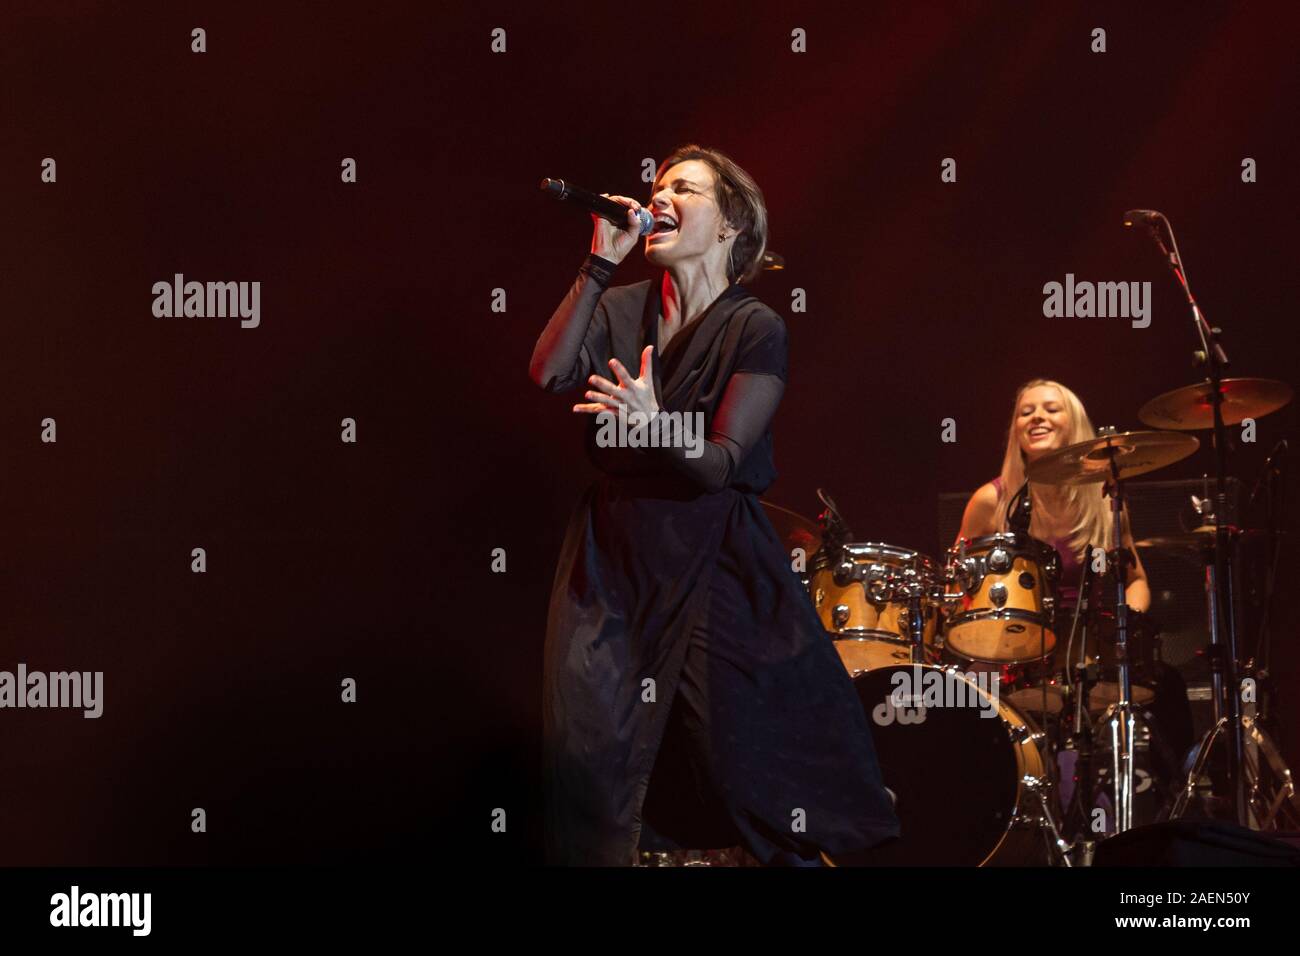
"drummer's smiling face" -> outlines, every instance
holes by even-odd
[[[1071,425],[1068,409],[1059,390],[1050,386],[1038,386],[1028,390],[1022,395],[1017,412],[1016,427],[1020,447],[1031,462],[1048,452],[1064,446]]]

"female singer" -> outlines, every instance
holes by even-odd
[[[770,424],[785,387],[787,353],[784,321],[742,286],[759,275],[768,221],[763,196],[750,175],[718,151],[687,145],[658,168],[648,205],[656,228],[645,240],[645,258],[660,271],[654,280],[609,287],[614,270],[638,241],[635,199],[611,196],[629,208],[626,228],[596,218],[590,256],[538,340],[529,370],[533,382],[551,392],[587,389],[572,411],[588,415],[588,456],[602,473],[584,495],[569,522],[554,583],[545,650],[544,758],[548,860],[559,863],[624,865],[636,862],[638,851],[743,846],[764,865],[819,865],[819,855],[860,852],[899,833],[880,773],[863,709],[757,497],[775,480]],[[707,435],[669,447],[611,447],[598,436],[598,420],[615,413],[653,423],[660,412],[702,413]]]

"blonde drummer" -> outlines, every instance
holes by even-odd
[[[1008,530],[1008,508],[1024,483],[1027,465],[1053,450],[1098,437],[1079,397],[1066,386],[1051,380],[1035,379],[1022,386],[1017,393],[1000,474],[975,492],[966,505],[958,538],[967,540]],[[1103,496],[1101,484],[1057,485],[1034,483],[1029,486],[1032,505],[1029,535],[1054,547],[1060,556],[1061,569],[1057,608],[1073,608],[1077,602],[1080,577],[1089,544],[1109,550],[1113,545],[1112,521],[1108,500]],[[1123,545],[1134,556],[1127,573],[1126,601],[1131,608],[1143,613],[1150,608],[1151,595],[1146,573],[1133,543],[1127,510],[1123,516]]]

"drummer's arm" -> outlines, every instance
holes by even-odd
[[[989,482],[980,487],[969,500],[964,512],[960,531],[954,544],[955,548],[963,537],[969,540],[997,532],[996,513],[999,493],[993,483]]]
[[[1146,613],[1151,607],[1151,594],[1148,579],[1138,549],[1134,546],[1127,509],[1124,514],[1123,545],[1134,556],[1134,563],[1129,567],[1126,583],[1126,602],[1130,608]]]

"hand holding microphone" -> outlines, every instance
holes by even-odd
[[[591,252],[617,264],[626,256],[639,237],[650,233],[654,227],[653,216],[635,200],[623,196],[597,195],[564,180],[547,178],[541,181],[541,191],[557,200],[574,204],[591,211],[595,225]]]
[[[614,263],[621,262],[638,242],[642,234],[642,221],[639,216],[640,204],[634,200],[621,196],[612,196],[602,193],[601,195],[626,207],[626,224],[620,228],[596,212],[592,213],[594,228],[590,252]]]

